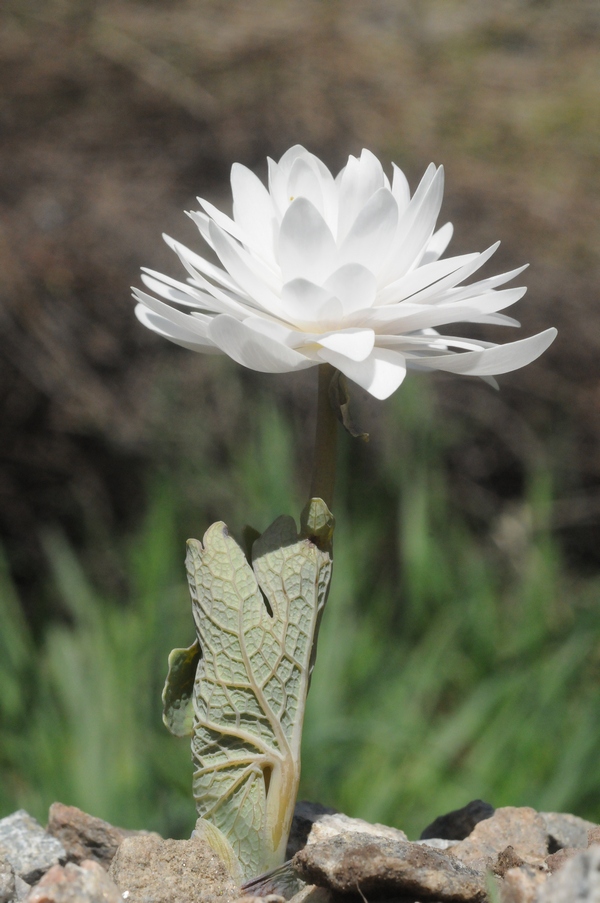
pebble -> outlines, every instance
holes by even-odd
[[[600,846],[594,845],[587,850],[580,852],[572,858],[558,871],[551,875],[539,892],[536,903],[589,903],[600,903]]]
[[[15,875],[11,864],[4,858],[0,858],[0,903],[8,903],[15,897]]]
[[[38,822],[24,810],[18,811],[0,820],[0,855],[11,864],[16,875],[29,884],[33,883],[52,866],[66,860],[66,851],[57,839],[47,834]]]
[[[27,903],[85,903],[123,903],[123,899],[118,888],[103,868],[95,861],[87,860],[78,865],[69,863],[64,867],[56,865],[49,870],[33,889],[27,898]]]
[[[92,860],[98,862],[107,870],[122,840],[129,836],[148,833],[118,828],[99,818],[87,814],[76,807],[56,802],[50,806],[47,832],[60,841],[65,849],[69,861],[80,863],[85,860]]]

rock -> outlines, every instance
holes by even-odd
[[[332,899],[332,895],[330,891],[325,888],[322,888],[315,885],[307,885],[290,899],[288,903],[331,903]]]
[[[15,875],[15,899],[16,903],[21,903],[21,901],[25,901],[28,897],[31,890],[31,885],[26,882],[21,878],[17,875]]]
[[[60,842],[46,833],[39,823],[24,810],[18,811],[0,820],[0,855],[10,863],[16,875],[31,885],[52,866],[66,860],[66,852]]]
[[[236,901],[236,903],[286,903],[286,899],[282,896],[275,894],[269,894],[265,896],[247,896],[239,897]]]
[[[479,822],[475,827],[469,837],[454,846],[448,851],[448,855],[460,859],[463,863],[475,865],[480,868],[486,865],[493,868],[498,856],[509,846],[513,847],[514,853],[524,861],[533,864],[542,862],[547,854],[547,835],[546,826],[543,820],[534,809],[526,807],[519,808],[505,807],[496,810],[492,817]]]
[[[476,824],[493,816],[495,810],[492,805],[478,799],[470,802],[465,806],[438,817],[424,829],[420,836],[421,840],[436,838],[452,840],[462,840],[469,836]]]
[[[592,846],[588,850],[579,852],[565,864],[563,868],[551,875],[539,892],[535,903],[593,903],[600,903],[600,846]]]
[[[427,839],[422,839],[415,841],[411,841],[416,844],[428,846],[440,850],[446,850],[458,844],[461,841],[455,840],[450,840],[442,838],[429,838]]]
[[[600,826],[595,826],[588,831],[588,846],[600,844]]]
[[[540,816],[545,823],[548,836],[548,850],[550,855],[566,847],[585,849],[588,845],[588,832],[598,826],[590,822],[570,814],[540,812]]]
[[[317,821],[324,816],[336,814],[336,809],[307,801],[299,801],[296,804],[286,852],[286,859],[290,859],[301,849],[305,846],[313,825]]]
[[[148,832],[131,831],[113,826],[101,819],[87,814],[75,806],[67,806],[61,803],[53,803],[50,808],[47,832],[60,841],[65,849],[68,860],[77,863],[92,859],[108,869],[120,843],[126,837]]]
[[[313,825],[307,840],[307,844],[318,843],[340,834],[346,835],[355,833],[363,835],[367,834],[375,837],[396,840],[407,841],[407,836],[402,830],[377,823],[372,824],[358,818],[352,818],[341,813],[322,815]]]
[[[229,875],[224,864],[205,841],[201,837],[188,840],[164,840],[157,835],[139,835],[123,840],[111,864],[109,873],[119,888],[127,903],[171,903],[178,900],[193,903],[232,903],[240,898],[240,892]]]
[[[14,871],[10,863],[5,858],[0,858],[0,903],[8,903],[15,897],[15,876]]]
[[[509,845],[498,856],[492,870],[494,874],[500,877],[504,877],[509,870],[518,868],[525,864],[523,859],[516,853],[513,847]]]
[[[482,903],[487,899],[484,874],[437,850],[405,841],[351,833],[338,835],[320,843],[309,844],[294,856],[293,865],[305,881],[339,892],[358,894],[370,897],[379,894],[397,899],[404,895],[430,898],[441,903],[448,901],[468,903]]]
[[[96,861],[86,860],[80,866],[69,862],[65,867],[55,865],[49,870],[32,890],[27,899],[27,903],[123,903],[123,899],[118,888],[103,868]]]
[[[580,851],[576,848],[565,847],[546,857],[545,861],[549,871],[552,873],[557,871],[561,868]]]
[[[538,893],[547,880],[547,873],[528,865],[522,865],[510,869],[504,874],[504,879],[498,886],[501,903],[537,903]]]

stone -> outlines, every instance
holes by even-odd
[[[332,894],[328,889],[316,886],[317,885],[307,885],[290,899],[288,903],[332,903]]]
[[[485,874],[437,850],[405,841],[352,833],[338,835],[319,843],[309,844],[294,856],[293,866],[305,881],[339,892],[363,895],[370,899],[377,894],[398,899],[404,896],[432,899],[440,903],[483,903],[487,900]]]
[[[395,840],[408,841],[407,836],[402,830],[377,823],[372,824],[358,818],[352,818],[341,813],[322,815],[313,825],[307,840],[307,844],[318,843],[340,834],[348,835],[354,833]]]
[[[563,813],[555,813],[539,812],[540,816],[545,823],[548,836],[548,851],[551,855],[561,849],[569,847],[573,848],[584,849],[588,847],[588,832],[596,827],[593,823],[574,815]]]
[[[123,903],[123,899],[117,886],[98,862],[86,859],[79,865],[70,862],[65,866],[55,865],[46,873],[32,890],[27,899],[27,903]]]
[[[587,850],[579,852],[566,863],[563,868],[551,875],[538,893],[536,903],[593,903],[600,903],[600,846],[594,845]]]
[[[298,801],[296,804],[286,851],[286,859],[290,859],[301,849],[305,846],[314,823],[324,816],[336,814],[337,810],[319,804],[306,801]]]
[[[239,897],[236,901],[236,903],[286,903],[285,897],[275,894],[269,894],[265,896],[247,896]]]
[[[537,903],[538,895],[547,880],[547,873],[528,865],[523,865],[506,870],[503,881],[498,884],[498,893],[501,903]]]
[[[17,875],[15,875],[15,899],[16,903],[21,903],[27,899],[31,890],[31,885],[26,882],[21,878]]]
[[[512,846],[515,854],[530,864],[541,863],[547,855],[547,832],[545,823],[534,809],[527,807],[504,807],[496,810],[493,816],[478,823],[467,838],[454,846],[448,851],[448,855],[456,858],[467,864],[472,864],[478,867],[493,867],[498,857],[508,846]]]
[[[547,856],[545,861],[549,871],[552,873],[559,870],[561,868],[580,851],[576,848],[565,847]]]
[[[15,897],[15,876],[14,871],[10,863],[5,858],[0,858],[0,903],[8,903]]]
[[[118,828],[99,818],[87,814],[76,807],[56,802],[50,806],[47,832],[61,842],[66,852],[68,860],[77,863],[87,860],[93,860],[108,868],[120,844],[124,838],[142,833],[147,833]]]
[[[418,845],[425,845],[440,850],[446,850],[458,844],[461,841],[455,840],[451,840],[443,838],[429,838],[425,839],[422,839],[412,842]]]
[[[465,806],[438,817],[424,829],[420,836],[421,840],[436,838],[452,840],[462,840],[469,836],[476,824],[493,816],[495,810],[492,805],[478,799],[470,802]]]
[[[588,846],[600,844],[600,826],[595,826],[588,831]]]
[[[164,840],[157,835],[138,835],[123,840],[110,866],[109,873],[119,888],[127,903],[170,903],[177,901],[193,903],[233,903],[240,898],[240,891],[231,878],[223,862],[203,839],[198,837],[187,840]]]
[[[31,885],[52,866],[66,860],[66,852],[60,842],[46,833],[39,823],[23,809],[18,811],[0,820],[0,855],[10,863],[16,875]]]
[[[516,853],[513,847],[509,845],[498,856],[492,870],[495,875],[502,877],[511,869],[519,868],[521,866],[525,864],[523,859]]]

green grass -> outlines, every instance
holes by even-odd
[[[500,555],[489,539],[476,539],[450,504],[439,461],[444,447],[426,396],[409,385],[398,405],[398,452],[380,472],[351,483],[350,440],[342,444],[333,583],[323,623],[304,734],[302,796],[337,806],[353,815],[397,825],[414,837],[435,816],[479,796],[495,804],[570,811],[600,821],[600,674],[598,580],[576,580],[563,566],[558,546],[544,525],[552,494],[545,474],[532,475],[529,494],[516,514],[519,542],[517,558]],[[190,643],[193,633],[177,523],[183,503],[168,482],[154,494],[143,529],[118,554],[130,590],[127,605],[101,597],[60,535],[48,535],[46,545],[54,576],[51,592],[61,616],[35,644],[24,621],[4,567],[0,574],[0,816],[22,805],[43,821],[49,804],[57,798],[124,826],[152,828],[172,836],[185,836],[194,822],[188,742],[172,739],[161,722],[160,697],[169,649]],[[279,513],[299,513],[300,500],[293,498],[293,444],[288,425],[271,410],[262,415],[256,437],[248,443],[231,480],[248,520],[262,529]],[[269,460],[268,468],[256,470],[260,460]]]

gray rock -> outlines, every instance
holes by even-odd
[[[115,827],[101,819],[87,814],[74,806],[68,806],[55,802],[50,808],[47,832],[60,841],[65,849],[69,861],[80,863],[86,860],[92,860],[101,864],[107,870],[120,844],[126,837],[148,832],[132,831]]]
[[[412,842],[418,845],[428,846],[440,850],[446,850],[456,845],[461,841],[441,838],[429,838],[425,839],[422,839]]]
[[[330,891],[324,888],[318,887],[315,885],[307,885],[289,900],[289,903],[331,903],[332,895]]]
[[[508,870],[504,876],[504,880],[498,885],[499,895],[501,903],[536,903],[539,894],[547,879],[547,873],[528,865],[522,865]]]
[[[12,866],[16,874],[26,882],[32,884],[53,865],[66,861],[66,852],[60,842],[46,833],[39,823],[24,810],[18,811],[0,820],[0,856],[4,857]]]
[[[492,817],[479,822],[467,838],[454,846],[448,851],[448,855],[456,858],[467,864],[472,864],[480,868],[486,866],[493,868],[498,857],[508,846],[512,847],[515,854],[530,864],[541,863],[547,855],[547,832],[545,823],[535,810],[528,807],[504,807],[496,810]]]
[[[26,882],[21,878],[17,875],[15,875],[15,898],[16,903],[21,903],[27,899],[31,890],[31,885]]]
[[[336,814],[336,809],[307,801],[298,801],[296,804],[286,852],[286,859],[291,859],[293,855],[305,846],[309,835],[314,824],[324,816]]]
[[[15,876],[13,868],[7,860],[3,858],[0,858],[0,903],[8,903],[15,897]]]
[[[470,802],[465,806],[438,817],[421,832],[420,839],[439,838],[453,840],[462,840],[469,836],[477,823],[494,815],[495,810],[492,805],[478,799]]]
[[[379,894],[397,899],[402,896],[423,897],[444,903],[483,903],[487,898],[484,872],[476,870],[445,854],[434,849],[404,841],[378,838],[371,835],[349,834],[336,836],[321,843],[308,845],[294,857],[293,865],[305,881],[343,893],[361,894],[368,897]]]
[[[536,903],[592,903],[600,903],[600,846],[592,846],[587,850],[579,853],[568,861],[560,870],[552,874],[538,893]]]
[[[588,832],[598,826],[593,823],[573,815],[562,813],[551,813],[541,812],[539,814],[545,824],[548,836],[548,852],[551,854],[568,847],[582,849],[586,849],[588,845]]]
[[[109,873],[117,885],[127,903],[173,903],[178,900],[193,903],[233,903],[240,897],[240,891],[231,878],[223,862],[202,838],[196,837],[189,840],[164,840],[156,835],[140,835],[124,839],[111,864]]]
[[[123,899],[118,888],[103,868],[96,861],[86,860],[79,866],[69,862],[65,867],[55,865],[47,872],[33,889],[27,898],[27,903],[123,903]]]
[[[340,834],[348,835],[354,833],[363,835],[367,834],[379,838],[407,841],[407,836],[402,830],[377,823],[372,824],[358,818],[352,818],[340,813],[321,816],[313,825],[307,840],[307,844],[318,843]]]

